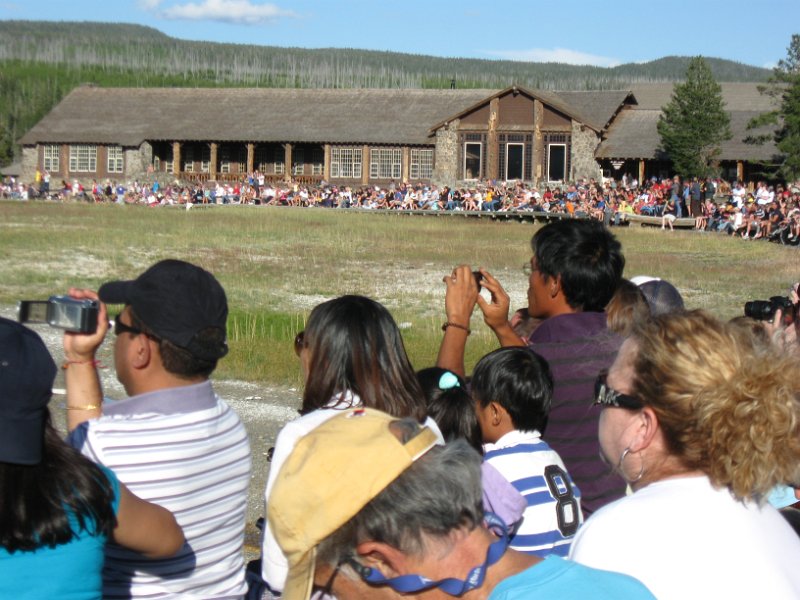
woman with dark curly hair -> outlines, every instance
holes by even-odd
[[[109,540],[153,558],[165,558],[173,555],[183,546],[184,536],[172,514],[162,507],[143,501],[126,489],[109,469],[96,465],[64,442],[52,425],[48,408],[57,367],[39,336],[20,324],[0,317],[0,598],[16,599],[67,598],[78,600],[100,600],[105,543]]]
[[[696,598],[800,598],[800,539],[765,498],[777,483],[800,482],[800,359],[757,337],[743,327],[723,323],[702,311],[655,316],[625,341],[606,377],[601,372],[596,388],[596,402],[602,409],[598,434],[603,455],[629,483],[634,493],[601,509],[580,528],[572,547],[571,558],[586,565],[626,573],[639,579],[661,600]]]

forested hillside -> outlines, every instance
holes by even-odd
[[[87,82],[105,86],[253,87],[434,88],[449,87],[453,79],[459,88],[501,88],[513,83],[534,88],[553,89],[621,89],[632,83],[674,81],[684,77],[688,57],[668,57],[647,63],[622,65],[610,68],[560,64],[449,58],[352,49],[308,49],[186,41],[171,38],[152,28],[137,25],[14,21],[0,21],[0,164],[9,163],[16,151],[13,143],[75,86]],[[717,81],[764,81],[770,71],[722,59],[707,59]]]

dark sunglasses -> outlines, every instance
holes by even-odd
[[[613,407],[624,408],[632,410],[640,409],[644,406],[639,399],[633,396],[619,392],[608,386],[606,380],[608,372],[605,368],[599,374],[595,382],[594,395],[594,405],[599,405],[605,407]]]
[[[296,356],[300,357],[301,352],[305,346],[305,332],[306,331],[302,330],[295,336],[294,341],[294,349]]]
[[[123,333],[130,333],[136,335],[145,334],[145,332],[141,330],[125,324],[120,320],[121,312],[114,317],[114,334],[118,336]]]

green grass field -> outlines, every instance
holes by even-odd
[[[442,278],[459,262],[487,268],[508,288],[514,309],[524,305],[527,280],[520,269],[530,257],[529,240],[538,225],[459,218],[430,218],[316,209],[290,209],[230,206],[184,210],[105,205],[70,205],[4,202],[0,204],[0,303],[10,307],[20,299],[42,299],[73,286],[95,288],[112,278],[133,278],[155,261],[169,257],[193,261],[214,273],[225,287],[230,304],[229,335],[231,352],[218,368],[219,377],[298,385],[299,369],[291,343],[314,304],[345,293],[365,294],[387,305],[401,327],[415,369],[434,363],[444,319]],[[768,243],[749,243],[714,234],[632,227],[614,229],[626,253],[626,277],[643,274],[664,277],[679,287],[689,307],[707,308],[725,319],[739,314],[745,301],[786,294],[789,285],[800,278],[800,252]],[[476,310],[468,351],[468,367],[497,344]]]

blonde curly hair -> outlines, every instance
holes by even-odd
[[[723,323],[705,311],[696,310],[655,317],[642,324],[633,335],[639,349],[634,364],[633,393],[655,412],[671,453],[688,469],[705,472],[715,487],[728,487],[737,499],[763,500],[774,486],[781,483],[800,482],[800,360],[791,353],[786,353],[745,327]]]

